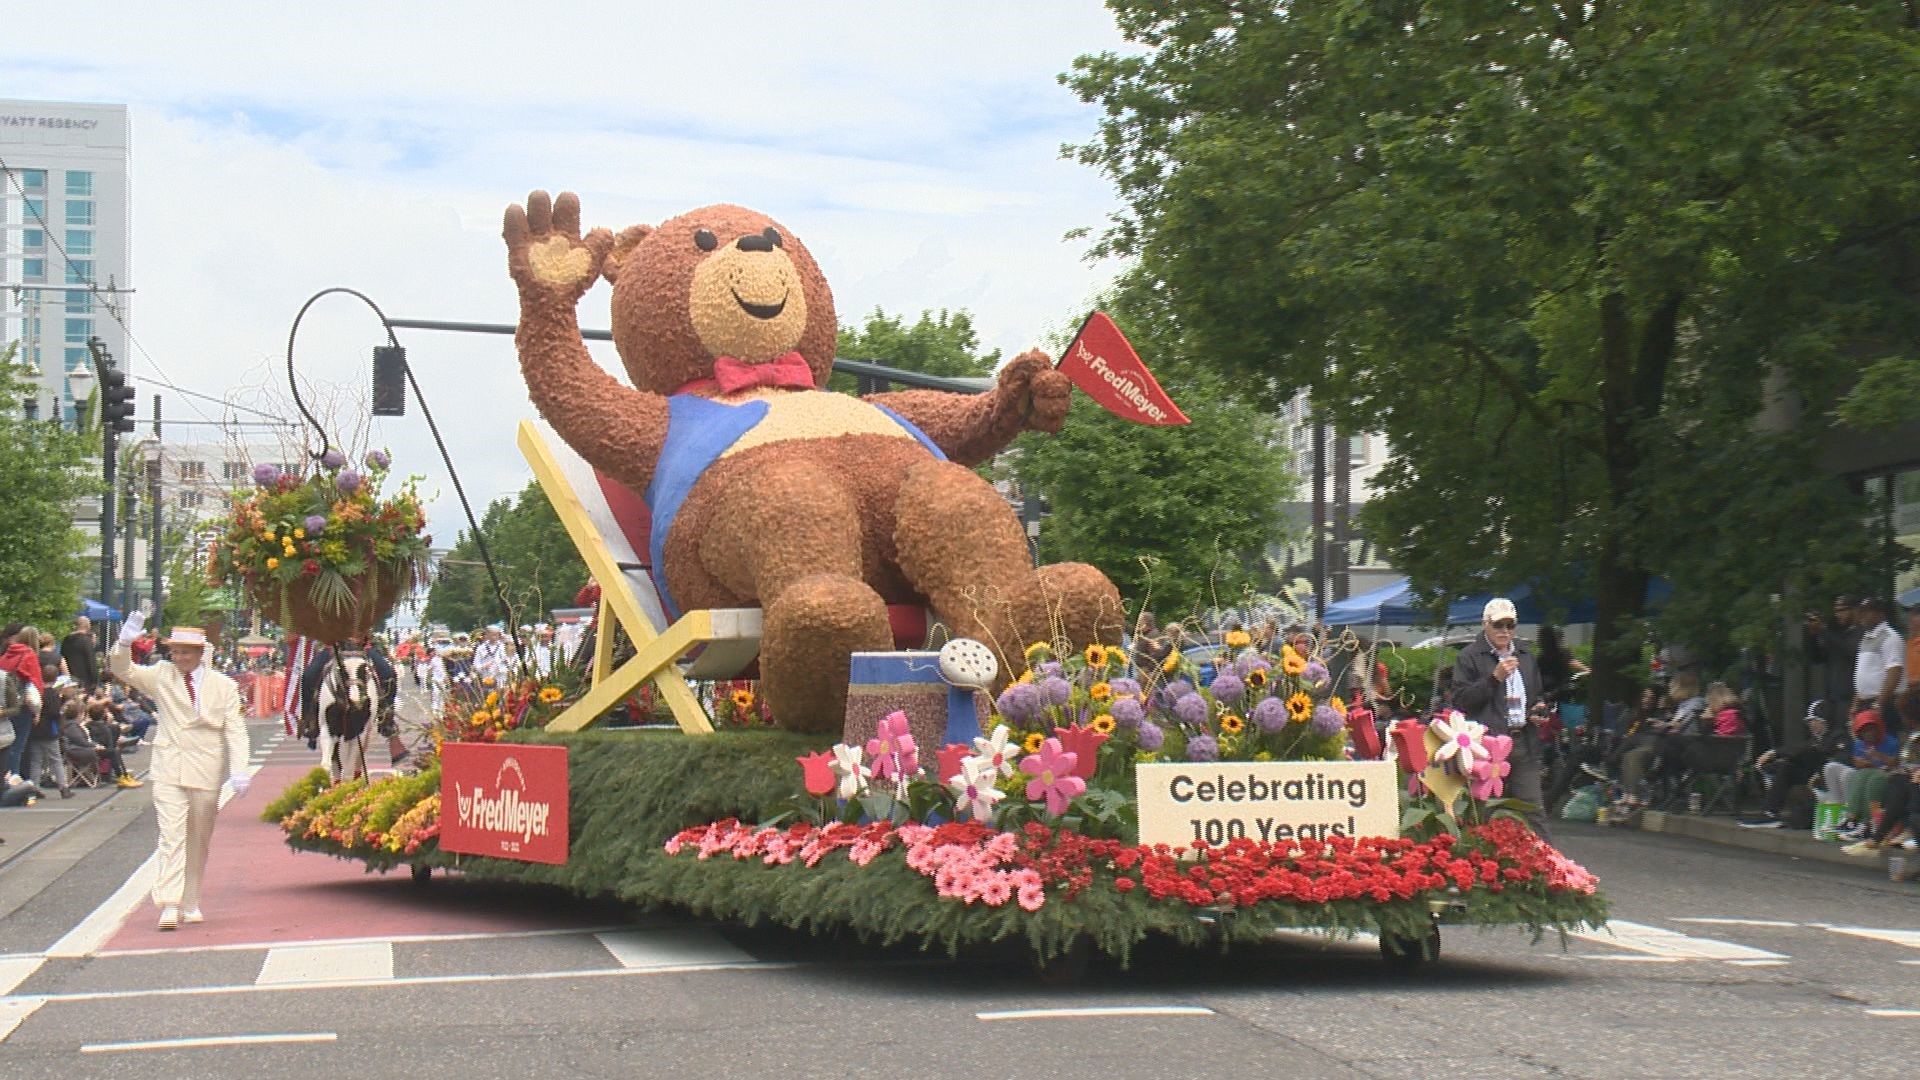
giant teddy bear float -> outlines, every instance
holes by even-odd
[[[521,308],[516,342],[531,400],[554,430],[590,464],[644,495],[652,513],[652,573],[669,610],[757,606],[764,608],[761,691],[777,722],[795,730],[833,731],[843,722],[851,652],[893,649],[887,604],[925,604],[953,635],[984,640],[1000,654],[1002,675],[1020,670],[1024,642],[1063,638],[1074,647],[1118,640],[1123,618],[1117,589],[1097,568],[1076,562],[1033,568],[1021,525],[1007,503],[973,470],[1025,430],[1059,431],[1072,388],[1041,351],[1027,351],[1000,369],[995,389],[977,396],[916,389],[857,397],[823,390],[833,362],[838,329],[830,289],[810,254],[794,233],[760,213],[730,205],[705,206],[657,225],[581,233],[578,198],[537,191],[505,213],[504,235]],[[576,303],[601,276],[612,283],[612,336],[633,387],[614,380],[591,359],[579,332]]]

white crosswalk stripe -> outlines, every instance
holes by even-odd
[[[636,930],[597,933],[595,937],[625,969],[663,969],[756,963],[755,958],[732,944],[712,930],[690,928],[669,930]]]
[[[283,946],[270,949],[263,961],[261,972],[255,981],[257,985],[377,980],[385,980],[394,978],[393,949],[388,941],[356,944],[307,946]]]
[[[1788,957],[1780,953],[1705,937],[1695,937],[1659,927],[1622,920],[1611,920],[1604,931],[1576,931],[1571,936],[1595,943],[1623,948],[1646,956],[1676,960],[1785,961]]]

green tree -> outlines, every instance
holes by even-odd
[[[1018,441],[1015,468],[1024,489],[1039,495],[1051,509],[1040,530],[1043,561],[1084,561],[1104,569],[1133,605],[1150,605],[1165,618],[1239,600],[1246,589],[1261,584],[1265,549],[1287,537],[1283,505],[1297,490],[1272,416],[1223,375],[1191,361],[1186,341],[1171,313],[1140,275],[1121,282],[1104,305],[1192,423],[1184,426],[1143,426],[1120,419],[1079,394],[1059,435],[1028,434]]]
[[[1280,396],[1303,386],[1344,427],[1385,431],[1398,455],[1363,521],[1428,594],[1455,594],[1529,580],[1597,596],[1598,690],[1633,650],[1649,575],[1669,575],[1680,589],[1666,629],[1705,646],[1779,625],[1779,594],[1834,585],[1870,558],[1856,500],[1816,464],[1815,432],[1756,424],[1776,396],[1797,399],[1811,418],[1831,414],[1863,370],[1897,371],[1917,353],[1914,227],[1920,223],[1914,132],[1920,129],[1920,35],[1910,3],[1821,0],[1602,0],[1585,3],[1307,2],[1277,5],[1111,0],[1121,28],[1145,53],[1080,57],[1066,81],[1107,113],[1098,138],[1073,152],[1114,179],[1124,204],[1098,249],[1132,257],[1164,290],[1199,354]]]
[[[161,627],[180,625],[205,625],[209,615],[222,610],[227,591],[217,589],[209,582],[206,569],[207,551],[204,535],[189,527],[165,528],[162,613],[159,621],[149,624]]]
[[[970,314],[965,311],[923,311],[917,321],[909,327],[900,316],[890,316],[877,307],[858,328],[843,325],[838,334],[837,357],[867,361],[906,370],[947,377],[985,376],[991,373],[1000,358],[998,350],[982,351]],[[829,389],[854,394],[857,384],[852,376],[836,373],[830,378]]]
[[[78,433],[63,430],[57,418],[27,420],[18,404],[37,391],[32,369],[16,362],[17,344],[0,349],[0,495],[5,505],[0,511],[0,621],[25,621],[51,630],[70,622],[78,608],[86,566],[87,536],[74,526],[75,504],[85,496],[98,494],[101,485],[88,469],[91,443]]]
[[[485,511],[480,526],[517,623],[546,622],[550,608],[571,606],[576,593],[586,582],[587,570],[539,483],[529,482],[514,499],[496,499]],[[464,531],[443,561],[431,587],[423,618],[459,629],[469,629],[501,620],[500,608],[471,533]]]

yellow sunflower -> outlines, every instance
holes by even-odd
[[[1112,688],[1108,682],[1102,681],[1092,685],[1089,690],[1089,695],[1092,700],[1100,702],[1108,701],[1112,696]]]
[[[1255,669],[1247,673],[1245,681],[1249,687],[1257,689],[1266,686],[1268,679],[1266,669]]]
[[[1219,719],[1219,727],[1222,733],[1229,735],[1236,735],[1242,732],[1245,726],[1244,720],[1236,714],[1228,712],[1221,715]]]
[[[499,695],[497,691],[495,692],[489,692],[484,699],[484,705],[488,708],[494,708],[499,702]]]
[[[1112,716],[1105,714],[1098,714],[1089,721],[1089,726],[1096,732],[1103,734],[1110,734],[1115,730],[1116,724]]]
[[[1023,742],[1023,749],[1028,753],[1038,753],[1044,744],[1045,736],[1038,732],[1028,734]]]
[[[1249,633],[1241,630],[1228,631],[1223,640],[1227,647],[1235,649],[1245,648],[1251,645],[1251,637]]]
[[[1297,651],[1291,645],[1283,647],[1281,666],[1284,672],[1290,676],[1299,676],[1304,672],[1307,666],[1307,660]]]
[[[1303,723],[1310,719],[1313,709],[1313,704],[1311,699],[1307,694],[1298,692],[1287,699],[1286,706],[1291,722],[1298,723]]]
[[[475,724],[483,724],[489,721],[491,714],[486,710],[482,709],[473,711],[470,717],[471,722]]]
[[[1109,664],[1109,651],[1103,646],[1097,643],[1088,645],[1084,652],[1084,657],[1089,667],[1104,668]]]
[[[1347,712],[1347,707],[1340,696],[1333,696],[1329,704],[1335,711],[1343,715]]]
[[[745,688],[733,690],[731,697],[731,701],[735,709],[743,712],[749,710],[754,706],[755,700],[753,693]]]
[[[1169,655],[1164,662],[1162,666],[1162,671],[1166,673],[1173,673],[1177,668],[1181,659],[1180,654],[1176,652]]]
[[[550,686],[542,689],[539,694],[539,700],[543,703],[551,704],[559,701],[564,697],[564,693],[557,687]]]
[[[1024,656],[1027,662],[1031,664],[1051,654],[1051,646],[1045,641],[1036,641],[1026,647]]]

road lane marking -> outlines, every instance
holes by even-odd
[[[1920,1009],[1867,1009],[1866,1014],[1872,1016],[1886,1018],[1920,1018]]]
[[[9,995],[37,971],[45,962],[45,956],[9,956],[0,958],[0,998]]]
[[[1831,932],[1915,948],[1920,948],[1920,930],[1896,929],[1883,929],[1829,925],[1824,928]]]
[[[1684,958],[1673,956],[1631,955],[1574,954],[1564,957],[1568,959],[1590,960],[1627,963],[1678,963]]]
[[[1752,967],[1763,967],[1784,966],[1789,962],[1785,960],[1762,959],[1735,959],[1726,961],[1729,965]]]
[[[186,1038],[116,1043],[84,1044],[79,1048],[82,1053],[103,1053],[268,1044],[335,1042],[338,1036],[334,1032],[310,1033],[265,1034]]]
[[[804,966],[797,962],[759,961],[750,963],[693,965],[682,968],[612,968],[541,972],[399,977],[381,980],[347,980],[328,982],[245,984],[110,991],[82,991],[0,999],[0,1004],[16,1002],[38,1005],[202,996],[227,996],[241,994],[371,988],[399,988],[503,982],[626,977],[653,977],[665,975],[795,970]]]
[[[1033,1009],[978,1012],[975,1017],[982,1021],[992,1021],[1151,1016],[1212,1016],[1216,1013],[1209,1008],[1197,1006],[1106,1006],[1096,1007]]]
[[[685,930],[635,930],[595,933],[595,937],[624,969],[659,969],[723,963],[751,963],[755,959],[714,931],[706,929]]]
[[[264,959],[256,984],[336,982],[383,982],[393,979],[393,951],[390,943],[380,942],[354,945],[286,946],[270,949]]]
[[[1570,931],[1571,936],[1596,943],[1612,945],[1648,955],[1690,960],[1785,960],[1790,958],[1778,953],[1709,938],[1698,938],[1662,928],[1621,920],[1610,920],[1605,928],[1613,933],[1590,931]]]
[[[43,1003],[42,999],[28,997],[24,998],[0,998],[0,1044],[4,1042],[18,1026],[40,1008]]]
[[[46,956],[57,958],[76,958],[90,955],[115,933],[133,910],[151,890],[157,871],[157,853],[148,857],[117,890],[76,926],[46,950]]]
[[[1768,928],[1798,928],[1800,923],[1788,921],[1730,918],[1695,917],[1691,918],[1676,918],[1671,921],[1694,924],[1717,925]]]
[[[433,943],[475,940],[498,940],[586,934],[623,929],[623,926],[560,928],[522,931],[481,931],[435,934],[392,935],[379,937],[324,939],[294,943],[305,946],[328,946],[382,943],[402,944],[415,943]],[[92,954],[98,958],[188,954],[239,951],[264,951],[288,946],[287,942],[264,942],[111,950],[105,950]]]

